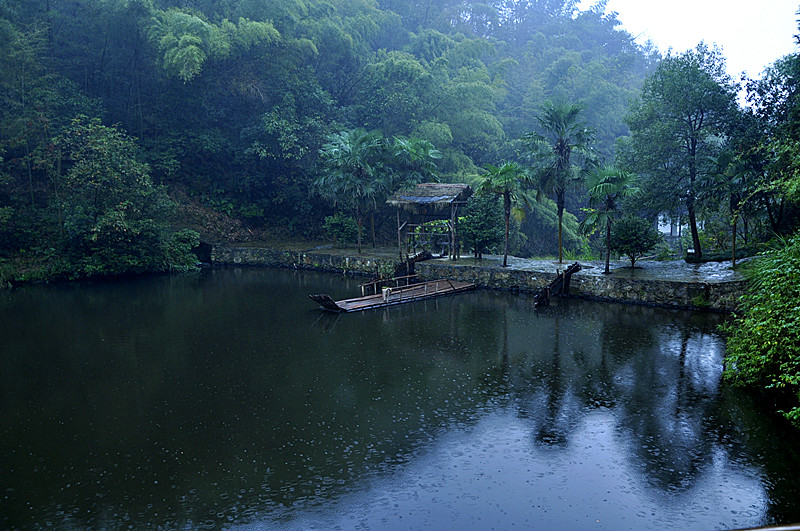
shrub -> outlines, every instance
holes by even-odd
[[[148,166],[137,159],[137,147],[134,140],[116,128],[103,126],[98,119],[78,117],[55,141],[64,157],[64,172],[55,177],[56,184],[64,191],[52,204],[63,220],[61,229],[64,259],[52,263],[49,277],[54,278],[65,274],[72,278],[121,275],[191,269],[197,260],[191,252],[197,241],[197,235],[190,231],[183,231],[173,235],[168,226],[169,217],[175,206],[163,187],[154,186],[150,177]]]
[[[728,333],[725,378],[731,384],[761,389],[774,396],[785,406],[779,406],[778,412],[782,414],[800,429],[800,326],[800,306],[797,302],[800,298],[800,233],[792,239],[783,243],[781,248],[765,253],[751,263],[746,271],[750,283],[748,293],[742,298],[740,310],[733,322],[722,328]]]
[[[504,240],[504,220],[498,196],[486,195],[475,195],[470,198],[465,209],[464,216],[460,221],[459,230],[460,236],[466,247],[472,249],[476,258],[482,258],[483,252],[491,252],[502,245]]]
[[[200,239],[198,233],[192,230],[186,229],[171,234],[164,245],[164,254],[167,268],[171,271],[183,272],[190,271],[196,268],[198,259],[194,252],[200,243]]]
[[[324,223],[323,228],[327,235],[333,239],[334,243],[350,243],[355,242],[358,232],[357,224],[353,218],[339,213],[326,217]]]
[[[655,228],[652,223],[642,218],[633,216],[629,216],[619,220],[613,224],[612,228],[611,243],[611,249],[627,256],[631,261],[631,267],[635,267],[635,261],[640,258],[653,249],[661,240],[661,236]]]

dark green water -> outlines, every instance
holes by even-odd
[[[359,281],[335,275],[269,270],[221,270],[188,276],[152,278],[109,284],[28,288],[0,294],[0,528],[54,528],[449,529],[716,529],[800,521],[800,459],[795,449],[797,436],[761,413],[748,397],[727,391],[720,383],[723,343],[715,329],[720,317],[640,307],[568,301],[537,313],[530,298],[505,293],[481,292],[340,317],[319,312],[305,294],[327,292],[336,298],[355,295]]]

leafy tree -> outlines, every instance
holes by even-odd
[[[609,265],[611,248],[611,237],[613,221],[620,215],[619,200],[623,198],[633,197],[639,193],[640,189],[636,186],[637,177],[633,174],[608,166],[596,170],[589,174],[587,181],[588,192],[590,200],[589,204],[592,209],[582,223],[581,227],[585,233],[596,228],[605,229],[606,235],[606,242],[605,275],[610,273]]]
[[[757,80],[751,80],[747,85],[750,108],[749,116],[754,123],[749,129],[745,138],[748,142],[736,147],[737,155],[746,166],[755,181],[756,191],[747,197],[754,200],[765,212],[772,231],[778,234],[790,234],[796,229],[800,215],[798,208],[800,200],[800,143],[797,139],[800,132],[800,57],[796,54],[780,59],[766,69],[763,76]]]
[[[778,411],[793,423],[796,427],[800,428],[800,327],[796,326],[800,319],[800,305],[796,304],[800,295],[800,235],[781,242],[780,247],[757,258],[747,272],[749,287],[733,323],[725,327],[728,334],[724,376],[726,380],[738,386],[754,388],[773,396],[779,400]]]
[[[628,120],[631,129],[632,169],[644,177],[643,186],[656,207],[671,212],[678,203],[686,207],[695,255],[702,258],[697,218],[698,184],[714,171],[711,158],[719,152],[726,137],[734,109],[738,87],[725,70],[725,60],[718,49],[710,49],[702,42],[697,48],[677,55],[668,55],[645,81],[640,100],[634,104]]]
[[[634,216],[628,216],[621,219],[614,224],[611,233],[610,248],[627,256],[631,262],[631,267],[635,267],[635,261],[643,256],[654,248],[661,240],[661,236],[650,221]]]
[[[63,212],[63,231],[69,251],[79,273],[88,276],[100,275],[104,276],[181,269],[193,266],[195,261],[190,249],[197,244],[197,235],[189,231],[173,235],[166,229],[172,203],[161,188],[154,187],[150,179],[147,166],[136,159],[137,148],[132,139],[116,129],[101,125],[100,120],[78,117],[56,141],[55,162],[66,170],[57,176],[61,193],[57,199]]]
[[[484,194],[502,198],[504,219],[504,248],[503,267],[507,267],[507,262],[509,245],[510,221],[513,206],[521,201],[525,202],[525,192],[531,181],[530,174],[519,164],[512,162],[507,162],[499,167],[491,165],[486,165],[487,172],[477,190],[479,194]]]
[[[435,161],[442,158],[442,152],[434,148],[432,142],[415,137],[407,138],[395,137],[391,146],[392,156],[391,165],[396,176],[395,185],[399,183],[408,184],[416,184],[428,180],[435,180],[437,167]]]
[[[177,9],[171,9],[164,11],[155,11],[149,31],[150,39],[160,54],[160,62],[167,74],[188,82],[199,75],[207,59],[226,59],[235,53],[248,50],[253,46],[265,43],[272,43],[279,40],[280,35],[270,22],[257,22],[243,18],[239,18],[238,25],[224,19],[220,25],[212,24],[197,14]]]
[[[389,191],[386,176],[378,171],[380,164],[384,142],[379,134],[362,130],[352,130],[333,134],[328,137],[328,142],[320,149],[320,156],[324,165],[323,174],[314,183],[318,194],[332,202],[336,206],[343,206],[353,212],[358,226],[357,242],[359,255],[362,250],[363,217],[365,213],[376,208],[378,199]]]
[[[386,53],[380,61],[366,67],[366,76],[360,96],[361,120],[367,127],[384,131],[388,135],[401,135],[410,132],[416,123],[422,120],[426,107],[425,96],[433,90],[433,78],[425,67],[412,55],[397,51]]]
[[[557,206],[559,263],[563,263],[563,248],[562,229],[567,190],[578,186],[581,181],[582,173],[588,168],[594,165],[594,154],[590,146],[593,136],[587,125],[579,119],[583,107],[575,103],[548,101],[542,106],[541,113],[537,118],[541,131],[527,134],[526,138],[529,143],[529,151],[534,167],[534,171],[538,174],[540,190],[553,195]],[[581,165],[574,164],[576,158]]]
[[[498,208],[498,196],[491,194],[476,194],[470,198],[465,208],[463,218],[459,223],[459,232],[465,244],[473,250],[476,258],[482,259],[483,252],[489,250],[504,241],[503,216]]]

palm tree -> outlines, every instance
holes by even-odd
[[[593,208],[581,224],[581,229],[585,232],[598,228],[605,229],[606,233],[606,241],[605,274],[610,274],[609,264],[610,256],[611,231],[613,220],[620,215],[618,200],[622,198],[636,196],[641,190],[635,186],[637,175],[611,167],[603,167],[590,173],[587,179],[588,192],[590,199],[589,205]]]
[[[539,187],[544,193],[553,194],[557,206],[559,263],[563,263],[562,225],[567,191],[578,186],[581,180],[582,174],[586,169],[595,165],[595,156],[589,145],[593,139],[593,133],[584,122],[578,120],[583,108],[580,104],[574,103],[548,101],[543,104],[541,115],[537,117],[541,132],[533,132],[524,136],[529,143],[531,160],[535,169],[539,176]],[[582,166],[577,166],[572,163],[572,155],[576,155]]]
[[[481,194],[489,194],[502,197],[503,201],[505,229],[503,267],[507,267],[508,250],[509,246],[510,218],[513,204],[520,200],[527,202],[524,193],[525,187],[531,183],[530,174],[519,164],[512,162],[507,162],[498,167],[489,164],[485,166],[487,173],[476,191]]]
[[[400,182],[395,184],[412,185],[428,180],[436,180],[436,173],[437,167],[435,161],[442,158],[442,152],[434,148],[432,143],[426,140],[414,137],[407,138],[395,137],[392,148],[393,163],[396,167]]]
[[[754,171],[753,164],[744,157],[728,151],[722,151],[714,160],[717,166],[716,171],[708,175],[698,186],[698,199],[705,200],[727,202],[732,224],[732,267],[736,268],[737,234],[737,226],[740,218],[745,215],[745,209],[750,199],[762,189],[753,185],[758,170]],[[748,228],[745,224],[745,236]]]
[[[324,165],[323,173],[313,184],[319,195],[333,202],[335,206],[343,205],[355,214],[358,228],[358,254],[362,252],[362,239],[363,217],[366,210],[375,209],[379,198],[387,192],[389,182],[379,177],[380,157],[384,144],[383,138],[377,133],[357,129],[328,135],[328,141],[320,150],[320,156]]]

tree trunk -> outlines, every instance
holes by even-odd
[[[697,150],[697,139],[692,135],[689,146],[689,188],[687,196],[687,209],[694,251],[694,255],[696,259],[702,258],[702,252],[697,225],[695,206],[695,186],[697,174],[696,162]]]
[[[702,256],[702,252],[697,225],[696,215],[694,205],[694,199],[691,195],[687,202],[687,208],[694,252],[695,259],[700,259]]]
[[[557,204],[558,226],[558,258],[559,264],[563,264],[563,253],[562,230],[563,213],[565,206],[565,190],[559,190],[557,194]]]
[[[611,228],[611,224],[610,220],[607,220],[606,248],[605,270],[604,273],[606,274],[610,274],[610,250]]]
[[[357,236],[358,254],[360,255],[362,252],[362,232],[363,222],[362,215],[359,208],[357,211],[357,229],[358,227]]]
[[[504,196],[504,205],[505,227],[504,257],[502,266],[507,268],[507,262],[509,243],[510,222],[511,206],[511,201],[510,196],[507,192]]]

